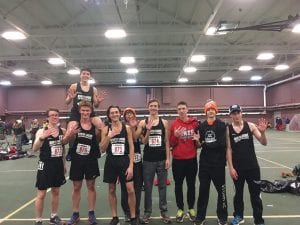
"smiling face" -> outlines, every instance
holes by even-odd
[[[82,70],[80,74],[80,78],[82,82],[88,82],[90,80],[91,76],[91,75],[90,71],[84,70]]]
[[[109,111],[109,118],[111,121],[112,122],[116,122],[120,120],[121,113],[119,109],[120,108],[115,107],[111,107]]]
[[[92,110],[90,107],[86,106],[81,106],[79,110],[79,111],[81,115],[81,119],[86,119],[90,118],[90,117]]]
[[[187,105],[181,104],[180,103],[177,107],[177,111],[179,116],[181,119],[185,119],[187,116],[188,110]]]
[[[150,115],[158,115],[159,103],[156,101],[151,101],[153,102],[149,102],[148,107],[148,108]]]
[[[54,110],[49,110],[48,112],[48,116],[47,118],[49,122],[49,124],[55,125],[58,124],[59,120],[59,112],[58,112]]]

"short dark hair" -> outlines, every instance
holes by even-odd
[[[179,101],[177,104],[177,106],[181,105],[185,105],[187,107],[188,106],[186,102],[184,101]]]
[[[156,102],[158,103],[158,107],[160,107],[160,104],[158,99],[150,99],[147,105],[148,107],[151,103]]]
[[[80,70],[80,74],[84,71],[88,71],[91,75],[92,73],[92,72],[90,68],[83,68]]]
[[[92,105],[91,102],[83,100],[83,101],[80,102],[78,108],[80,109],[82,107],[89,107],[92,111],[93,107]]]
[[[54,111],[58,113],[59,113],[59,110],[56,108],[49,108],[46,112],[47,117],[49,117],[49,113],[50,111]]]
[[[120,107],[115,105],[110,105],[112,106],[109,106],[106,112],[106,115],[109,122],[111,122],[111,120],[109,116],[111,108],[112,109],[113,108],[117,108],[120,114],[121,117],[121,111]]]

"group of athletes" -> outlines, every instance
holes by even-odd
[[[100,175],[98,163],[98,159],[102,153],[106,153],[103,178],[103,182],[108,184],[108,196],[112,217],[109,225],[120,225],[117,213],[116,185],[119,181],[121,188],[121,203],[125,216],[132,225],[147,224],[151,221],[152,207],[152,191],[155,174],[157,177],[160,215],[163,222],[167,224],[171,222],[168,211],[167,200],[167,171],[171,166],[175,185],[175,196],[177,208],[176,222],[181,223],[186,216],[196,225],[204,225],[209,197],[211,180],[217,192],[217,209],[218,225],[224,225],[228,223],[228,215],[225,178],[225,170],[226,162],[235,187],[233,219],[230,224],[235,225],[243,223],[244,204],[243,197],[244,185],[247,181],[253,211],[254,223],[258,225],[265,224],[262,215],[263,209],[259,185],[254,182],[260,180],[260,170],[255,153],[253,141],[253,136],[263,145],[267,144],[265,133],[267,126],[266,122],[263,118],[256,124],[244,121],[242,117],[242,108],[238,105],[229,106],[229,114],[232,119],[232,123],[227,125],[217,117],[218,107],[215,101],[209,100],[204,106],[206,120],[200,124],[196,118],[188,115],[188,104],[183,101],[178,102],[177,107],[178,116],[172,123],[169,130],[168,121],[159,117],[159,101],[155,98],[148,102],[149,117],[138,122],[134,108],[126,108],[123,113],[123,120],[121,120],[122,113],[119,106],[111,105],[106,112],[107,120],[104,124],[95,114],[94,110],[106,97],[89,84],[91,73],[90,69],[82,69],[80,75],[80,82],[71,85],[66,98],[66,104],[73,103],[70,119],[65,130],[59,126],[59,109],[49,108],[46,113],[48,121],[48,126],[38,130],[33,147],[34,151],[40,151],[36,183],[37,191],[35,206],[36,221],[34,225],[41,225],[44,202],[47,189],[51,187],[51,207],[50,224],[60,225],[64,224],[75,225],[81,219],[79,215],[82,183],[86,180],[88,207],[88,222],[92,225],[98,224],[95,214],[96,193],[95,186],[95,180]],[[72,142],[70,150],[71,162],[69,178],[73,182],[72,197],[72,214],[68,222],[63,222],[58,215],[59,196],[60,186],[66,182],[66,161],[65,144]],[[197,209],[194,209],[196,192],[195,187],[197,173],[200,181]],[[140,205],[142,186],[144,190],[144,214],[140,215]],[[187,208],[184,207],[183,183],[185,179],[187,186]],[[200,159],[198,163],[197,154],[197,148],[201,148]],[[141,155],[141,144],[145,145]]]

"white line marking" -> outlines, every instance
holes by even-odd
[[[15,210],[11,213],[4,217],[5,218],[0,219],[0,224],[7,220],[14,215],[26,207],[34,202],[35,202],[36,198],[36,197],[32,199],[26,203],[22,205],[22,206]],[[50,187],[46,192],[48,193],[51,189]],[[66,180],[70,179],[68,178],[70,177],[66,177]]]
[[[280,166],[291,170],[293,169],[289,167],[274,161],[269,160],[258,156],[256,157],[258,158],[265,161],[269,162],[278,166]]]
[[[36,170],[6,170],[4,171],[0,171],[0,173],[4,173],[17,172],[36,172]]]

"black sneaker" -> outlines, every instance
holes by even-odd
[[[42,225],[43,224],[42,221],[37,221],[36,220],[35,225]]]
[[[139,218],[137,217],[132,219],[131,219],[130,223],[132,224],[130,225],[139,225]]]
[[[57,215],[52,218],[50,218],[49,224],[56,225],[64,225],[65,224]]]
[[[166,212],[162,212],[161,215],[161,220],[166,224],[170,224],[171,223],[171,219],[170,218]]]
[[[227,221],[226,220],[218,219],[218,225],[228,225]]]
[[[110,222],[109,225],[120,225],[119,218],[117,217],[113,217]]]
[[[196,219],[194,222],[194,225],[204,225],[205,224],[205,220],[203,220],[201,221]]]
[[[142,224],[148,224],[149,223],[151,218],[150,214],[144,214],[143,218],[142,219]]]

